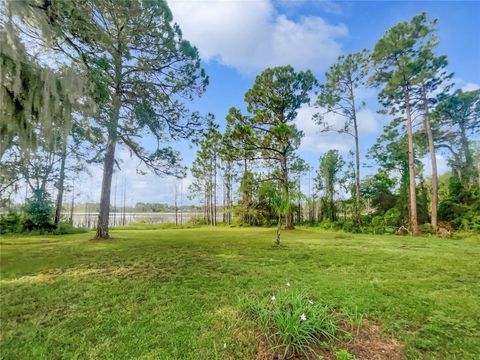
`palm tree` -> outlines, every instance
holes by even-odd
[[[274,211],[278,219],[277,223],[277,227],[275,244],[276,248],[280,246],[281,229],[281,224],[282,218],[291,213],[291,208],[293,203],[292,201],[296,194],[292,194],[285,191],[276,187],[270,183],[266,183],[262,188],[263,194],[269,205]]]

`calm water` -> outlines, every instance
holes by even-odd
[[[149,224],[158,224],[168,222],[175,223],[175,213],[127,213],[123,214],[119,213],[110,213],[110,220],[109,222],[110,226],[118,226],[125,225],[142,221]],[[88,213],[74,213],[73,218],[73,224],[75,227],[92,228],[96,227],[98,219],[98,213],[94,212]],[[185,212],[181,215],[179,211],[177,218],[179,224],[185,224],[193,217],[201,217],[203,213],[197,212]],[[64,214],[64,219],[69,219],[70,214]],[[218,220],[221,220],[221,213],[220,215]]]

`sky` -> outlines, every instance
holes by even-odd
[[[480,88],[480,29],[478,22],[480,11],[480,1],[319,1],[297,0],[289,1],[253,0],[168,0],[175,21],[179,24],[185,38],[198,48],[202,60],[202,64],[210,78],[210,83],[205,94],[191,104],[191,108],[204,114],[212,113],[223,128],[229,107],[234,106],[244,110],[243,95],[253,84],[256,75],[267,67],[290,64],[297,70],[311,69],[321,82],[324,78],[324,74],[340,55],[358,51],[367,48],[371,49],[388,28],[401,21],[405,21],[422,12],[426,12],[429,18],[439,18],[437,37],[441,40],[436,53],[448,55],[449,70],[454,72],[455,87],[467,90]],[[126,177],[127,187],[127,205],[139,202],[159,202],[174,203],[174,186],[183,187],[183,203],[192,203],[187,198],[191,175],[180,182],[172,178],[137,174],[138,161],[132,158],[124,148],[117,151],[122,171],[115,171],[112,193],[115,193],[115,183],[120,184]],[[318,157],[330,148],[338,149],[346,158],[354,143],[349,136],[332,133],[321,134],[311,118],[316,111],[313,106],[306,106],[298,112],[296,124],[305,134],[298,154],[314,168],[318,168]],[[366,162],[365,155],[390,118],[377,114],[376,89],[360,89],[358,96],[367,104],[359,113],[361,144],[361,158]],[[82,177],[82,200],[98,202],[100,196],[101,168],[91,168],[88,175]],[[182,154],[184,165],[190,166],[195,157],[196,149],[186,142],[173,144]],[[438,154],[439,174],[448,171],[445,154]],[[313,172],[301,178],[304,191],[314,176]],[[363,175],[372,174],[376,169],[366,166],[362,169]],[[429,162],[425,159],[425,174],[429,174]],[[147,147],[150,140],[146,138]]]

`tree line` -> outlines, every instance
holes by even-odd
[[[322,223],[326,226],[343,228],[352,231],[396,231],[414,233],[438,231],[439,226],[480,230],[479,168],[480,160],[479,143],[475,138],[480,130],[480,90],[469,91],[453,90],[453,74],[447,70],[447,56],[435,54],[435,49],[439,42],[435,34],[437,19],[430,20],[422,13],[387,30],[372,49],[342,56],[326,71],[324,82],[319,82],[310,71],[296,71],[292,66],[281,66],[267,69],[258,75],[244,97],[246,113],[234,107],[229,110],[223,133],[214,123],[199,142],[200,146],[192,171],[194,179],[191,190],[205,206],[205,223],[216,224],[208,214],[215,213],[217,186],[217,168],[223,180],[225,212],[233,215],[238,224],[259,225],[276,223],[279,228],[282,220],[288,230],[295,223]],[[317,109],[311,121],[317,123],[319,132],[337,132],[353,139],[354,147],[350,159],[345,159],[336,149],[329,150],[319,158],[312,192],[307,195],[301,193],[300,180],[312,169],[297,155],[303,135],[296,125],[297,112],[308,103]],[[359,93],[367,87],[378,89],[379,112],[391,119],[366,156],[377,169],[376,175],[362,177],[360,121],[358,113],[365,106]],[[442,175],[449,180],[440,187],[437,166],[437,152],[441,149],[448,149],[451,174]],[[421,159],[428,154],[432,175],[425,179]],[[237,204],[232,206],[232,179],[237,182]],[[341,125],[331,123],[332,116],[341,120]]]
[[[215,225],[219,222],[258,225],[277,224],[279,240],[281,224],[290,229],[300,222],[339,224],[356,231],[377,226],[406,227],[415,235],[421,225],[429,221],[434,232],[442,220],[455,226],[478,230],[479,190],[479,145],[474,139],[479,130],[479,91],[453,91],[452,76],[447,69],[447,57],[436,53],[435,21],[421,14],[388,30],[372,49],[340,57],[320,83],[311,71],[297,71],[289,65],[266,69],[257,76],[252,87],[245,95],[245,113],[234,107],[228,111],[225,128],[221,128],[212,115],[203,115],[190,109],[191,102],[206,91],[209,79],[201,65],[198,50],[184,38],[165,1],[115,0],[26,0],[3,3],[0,21],[0,200],[5,205],[26,186],[29,194],[21,217],[2,216],[1,224],[22,222],[21,227],[26,230],[60,227],[65,192],[81,191],[84,185],[75,182],[80,172],[88,172],[91,164],[102,166],[102,182],[96,238],[109,239],[109,218],[113,172],[122,166],[116,150],[121,146],[140,161],[138,172],[151,171],[158,175],[182,178],[188,172],[181,162],[181,154],[170,145],[184,138],[196,144],[199,149],[191,170],[194,180],[189,190],[202,205],[205,223]],[[311,169],[297,153],[304,135],[295,124],[299,109],[312,103],[318,108],[313,120],[323,132],[335,131],[353,137],[355,145],[351,159],[344,159],[338,151],[330,150],[320,158],[311,194],[303,195],[299,180]],[[383,112],[393,118],[367,155],[379,170],[374,176],[361,177],[361,143],[358,113],[364,105],[358,94],[365,86],[379,89],[378,100]],[[446,184],[439,180],[436,168],[436,151],[447,150],[452,173]],[[423,179],[421,158],[430,154],[432,178]],[[332,114],[343,120],[343,126],[334,129],[328,119]]]

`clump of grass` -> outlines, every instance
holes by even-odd
[[[352,327],[356,330],[356,331],[357,336],[361,327],[364,323],[364,314],[360,312],[359,311],[357,306],[356,306],[352,309],[354,310],[344,312],[344,315]]]
[[[284,358],[301,354],[308,358],[310,354],[315,353],[315,348],[324,347],[333,341],[339,331],[332,309],[317,301],[313,301],[306,296],[304,292],[285,291],[278,294],[261,298],[255,297],[245,297],[242,301],[243,311],[247,318],[253,321],[268,341],[272,351],[283,353]]]
[[[337,360],[359,360],[354,355],[350,354],[347,350],[343,349],[341,350],[336,352],[335,355]]]

